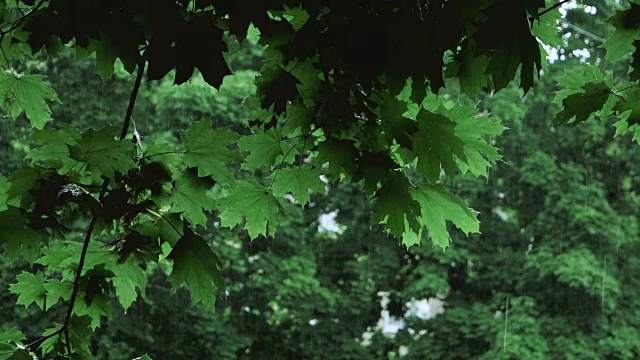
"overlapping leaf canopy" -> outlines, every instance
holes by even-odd
[[[63,237],[68,232],[61,215],[65,211],[83,211],[93,219],[85,243],[85,251],[92,231],[118,239],[109,245],[117,260],[76,265],[77,278],[63,272],[74,294],[68,294],[39,275],[23,275],[12,289],[23,303],[37,302],[43,294],[64,299],[84,291],[86,302],[75,309],[77,317],[89,316],[92,324],[107,312],[96,301],[111,281],[125,308],[145,279],[137,273],[137,262],[173,260],[172,281],[191,287],[193,300],[213,304],[212,288],[222,288],[217,259],[195,230],[208,224],[211,215],[219,219],[219,226],[244,226],[251,238],[276,234],[284,200],[308,204],[310,191],[323,192],[323,180],[360,182],[373,201],[373,219],[408,245],[419,244],[424,234],[440,247],[449,245],[448,222],[467,233],[480,231],[475,212],[443,186],[445,178],[466,174],[482,177],[501,155],[488,139],[500,135],[506,127],[485,114],[477,114],[474,101],[479,93],[501,90],[513,81],[527,93],[544,67],[544,44],[562,46],[557,24],[557,4],[543,0],[320,1],[102,0],[27,0],[1,2],[0,103],[11,118],[23,113],[38,131],[28,156],[34,163],[0,181],[0,226],[6,255],[17,256],[21,251],[29,261],[43,261],[52,250],[46,244],[49,237]],[[51,122],[47,101],[59,100],[39,75],[20,75],[17,64],[43,50],[54,58],[62,47],[74,47],[79,57],[95,53],[97,73],[110,78],[116,61],[121,61],[128,72],[143,71],[149,81],[173,74],[175,85],[188,81],[196,71],[214,88],[231,72],[225,57],[231,39],[247,39],[265,47],[264,64],[257,79],[257,92],[244,103],[257,110],[241,134],[226,128],[213,129],[208,119],[193,123],[176,146],[116,140],[116,127],[84,131]],[[616,29],[604,44],[608,61],[631,60],[628,71],[614,73],[605,66],[584,65],[581,71],[558,78],[557,102],[564,108],[555,118],[558,123],[585,121],[593,117],[617,119],[618,133],[636,132],[640,122],[637,45],[640,40],[640,2],[628,1],[609,21]],[[58,334],[73,326],[68,317]]]

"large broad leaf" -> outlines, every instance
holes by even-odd
[[[23,256],[29,261],[32,262],[36,260],[40,254],[41,243],[46,240],[46,236],[30,227],[24,214],[17,208],[10,206],[8,209],[0,212],[0,229],[3,229],[0,233],[0,244],[4,244],[4,252],[3,256],[9,259],[15,259],[22,249]]]
[[[39,272],[35,274],[24,271],[16,277],[17,281],[9,287],[9,291],[17,295],[18,295],[17,304],[27,307],[34,302],[40,309],[44,309],[44,303],[46,291],[44,286],[45,284],[45,279],[43,274]]]
[[[237,141],[241,150],[249,153],[244,160],[241,168],[249,170],[255,170],[260,167],[264,166],[270,169],[278,160],[281,161],[283,156],[287,156],[287,160],[290,162],[295,154],[295,151],[288,146],[286,142],[281,139],[281,135],[274,127],[265,132],[261,130],[251,136],[246,136]]]
[[[229,190],[227,196],[220,200],[221,209],[220,218],[222,226],[233,227],[241,223],[246,220],[244,227],[248,232],[250,237],[255,239],[259,234],[267,235],[267,226],[271,227],[269,232],[273,232],[278,222],[278,216],[281,206],[276,198],[263,186],[252,180],[238,180]]]
[[[451,240],[449,232],[447,230],[447,221],[451,222],[466,234],[479,232],[479,222],[477,219],[477,213],[468,207],[466,203],[448,191],[443,186],[437,185],[424,185],[410,190],[411,195],[420,205],[420,224],[428,229],[428,235],[431,239],[434,245],[444,248],[448,246]],[[408,246],[416,242],[415,234],[420,232],[413,231],[413,235],[409,235],[404,241]]]
[[[115,258],[105,267],[115,275],[109,279],[115,288],[117,297],[124,309],[127,310],[137,298],[137,295],[136,287],[142,292],[144,291],[147,279],[145,274],[134,257],[130,257],[123,263],[118,263]]]
[[[184,234],[176,244],[168,257],[174,262],[172,271],[170,275],[174,290],[180,285],[185,284],[189,289],[193,303],[201,302],[210,308],[214,306],[215,302],[215,287],[220,291],[224,291],[224,283],[218,269],[219,263],[217,256],[213,252],[202,237],[192,232],[188,227],[184,227]]]
[[[441,168],[449,175],[453,174],[458,170],[455,158],[465,159],[464,143],[456,134],[455,129],[456,123],[443,115],[434,113],[425,109],[421,109],[417,116],[418,126],[418,131],[413,136],[413,150],[419,157],[417,165],[417,169],[428,177],[432,181],[436,181],[440,178]]]
[[[186,219],[195,225],[206,225],[207,218],[203,210],[212,210],[215,206],[215,202],[207,194],[214,184],[210,177],[198,177],[190,170],[183,174],[180,178],[176,179],[173,193],[171,196],[171,206],[173,212],[183,212]]]
[[[233,176],[226,167],[235,160],[234,153],[227,146],[237,140],[241,136],[227,128],[223,128],[212,130],[209,121],[199,121],[193,123],[190,129],[182,134],[182,141],[186,151],[182,158],[184,163],[189,167],[197,167],[198,171],[198,176],[212,176],[216,181],[223,182],[229,181]]]
[[[289,167],[281,169],[275,171],[273,175],[274,180],[272,186],[273,194],[277,196],[282,196],[291,192],[297,201],[303,206],[309,201],[309,190],[320,193],[324,193],[326,184],[320,178],[322,172],[318,169],[313,168],[309,165],[304,165],[300,167]]]
[[[595,112],[600,111],[612,93],[609,87],[603,80],[597,83],[591,82],[586,83],[580,92],[569,95],[562,102],[563,110],[555,115],[554,122],[558,124],[565,123],[573,121],[577,123],[585,121]]]
[[[45,123],[51,119],[51,112],[46,101],[60,101],[51,87],[43,82],[43,75],[27,75],[17,76],[8,72],[0,71],[0,104],[5,104],[7,108],[9,116],[15,118],[23,112],[29,120],[33,127],[40,129],[44,127]]]
[[[405,232],[405,224],[408,223],[411,229],[418,230],[419,226],[417,219],[420,213],[420,206],[411,196],[409,190],[411,185],[404,175],[399,172],[394,172],[390,176],[383,184],[381,188],[375,193],[372,206],[373,214],[373,221],[380,223],[384,223],[386,228],[390,233],[399,237]]]
[[[67,125],[59,129],[52,129],[48,128],[34,131],[32,138],[33,141],[41,146],[31,148],[28,153],[27,158],[29,158],[34,162],[42,162],[50,166],[58,167],[67,164],[68,168],[77,162],[69,157],[69,146],[76,145],[81,138],[81,134],[77,128]]]
[[[82,134],[81,138],[76,145],[70,146],[69,151],[72,159],[86,163],[91,169],[95,169],[101,174],[113,180],[116,171],[125,175],[128,170],[136,165],[133,161],[133,157],[135,150],[132,143],[128,141],[120,141],[115,139],[118,130],[113,126],[108,126],[98,130],[90,129]]]
[[[477,117],[473,116],[462,116],[456,120],[457,124],[455,129],[456,135],[464,142],[464,160],[459,165],[462,171],[469,171],[476,176],[487,176],[488,169],[494,163],[501,158],[497,148],[487,142],[487,137],[497,137],[506,129],[499,121],[486,116]]]
[[[608,21],[610,24],[615,26],[615,30],[611,36],[606,40],[603,46],[607,51],[606,56],[607,60],[612,61],[618,61],[624,56],[635,52],[634,40],[640,40],[640,4],[631,3],[631,7],[626,10],[617,11]]]

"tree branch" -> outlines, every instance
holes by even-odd
[[[69,326],[76,300],[78,295],[81,276],[85,261],[89,245],[94,228],[99,218],[98,216],[93,216],[90,222],[85,235],[78,265],[75,275],[72,292],[64,322],[61,328],[57,331],[32,342],[29,346],[37,344],[55,335],[64,334],[66,345],[67,355],[71,358],[71,350],[69,330]],[[144,61],[138,64],[138,70],[135,82],[131,92],[128,106],[120,135],[120,141],[126,137],[133,112],[137,96],[141,83],[144,72]],[[99,196],[101,201],[106,194],[110,180],[106,177],[103,182]]]

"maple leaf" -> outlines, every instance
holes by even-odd
[[[6,203],[8,199],[8,192],[11,187],[12,183],[8,181],[6,177],[2,176],[0,176],[0,211],[7,210],[8,208],[6,204]]]
[[[442,185],[423,185],[417,188],[413,188],[409,190],[413,199],[419,203],[420,207],[420,224],[427,227],[429,237],[432,241],[434,245],[446,248],[451,241],[450,235],[447,230],[446,222],[450,221],[458,228],[466,234],[479,232],[479,222],[477,219],[477,213],[468,207],[466,203],[448,191]]]
[[[61,298],[64,302],[70,300],[72,292],[73,287],[73,283],[66,281],[62,281],[58,279],[47,279],[44,285],[44,289],[46,290],[47,308],[52,308]]]
[[[210,248],[202,237],[192,232],[188,227],[184,227],[184,234],[178,241],[167,258],[173,260],[173,268],[170,275],[174,291],[182,284],[185,284],[189,290],[193,304],[200,302],[209,307],[213,307],[215,303],[215,291],[214,286],[220,291],[224,291],[224,283],[218,268],[219,261],[216,255]]]
[[[631,3],[631,8],[624,10],[616,11],[607,21],[616,27],[612,35],[608,37],[602,46],[607,50],[606,57],[611,62],[619,60],[624,56],[636,51],[633,41],[640,40],[640,28],[638,24],[640,24],[640,5]]]
[[[4,255],[9,259],[15,259],[18,255],[21,249],[25,258],[30,262],[35,261],[40,254],[41,244],[47,239],[47,235],[35,230],[29,226],[26,217],[22,214],[20,210],[10,205],[8,209],[0,212],[0,228],[2,231],[0,234],[0,243],[4,243],[5,250]]]
[[[237,140],[241,136],[227,128],[221,128],[212,130],[208,121],[197,121],[192,124],[191,128],[182,134],[181,138],[186,151],[183,156],[182,161],[189,167],[197,167],[198,171],[198,176],[212,176],[217,182],[226,182],[233,178],[231,172],[227,169],[227,165],[234,162],[236,158],[234,152],[226,146]]]
[[[249,152],[244,161],[241,167],[247,170],[255,170],[262,166],[265,166],[270,169],[276,162],[278,158],[286,155],[289,162],[294,159],[295,151],[289,151],[290,147],[285,142],[281,140],[281,135],[274,127],[266,131],[261,130],[251,136],[247,136],[242,138],[237,142],[241,150]]]
[[[455,129],[456,123],[443,115],[434,113],[425,109],[421,109],[417,115],[418,127],[419,131],[413,134],[413,150],[418,156],[417,170],[422,172],[432,181],[437,181],[440,177],[441,168],[443,168],[447,174],[454,174],[457,169],[455,157],[465,160],[464,143],[456,134]]]
[[[278,222],[278,214],[281,209],[281,206],[277,199],[263,186],[252,180],[238,180],[228,191],[228,195],[220,200],[220,206],[222,210],[219,216],[222,225],[231,228],[239,224],[246,219],[244,227],[251,238],[256,238],[259,234],[267,235],[267,226],[270,225],[270,232],[273,232]]]
[[[630,127],[636,124],[640,124],[640,103],[637,101],[628,101],[625,99],[618,99],[615,108],[623,119],[625,119],[628,127]],[[625,98],[633,99],[637,99],[640,95],[640,88],[636,88],[631,92],[627,94]]]
[[[29,355],[29,351],[23,347],[21,343],[25,338],[25,334],[15,328],[10,328],[0,333],[0,360],[19,359],[27,359],[31,360],[33,357]]]
[[[48,85],[44,83],[42,75],[28,75],[16,76],[8,72],[0,71],[0,104],[5,103],[8,109],[8,115],[14,119],[23,112],[29,120],[34,128],[40,129],[44,127],[45,123],[51,119],[51,111],[47,104],[47,100],[60,102],[54,90]]]
[[[288,167],[281,169],[275,171],[273,175],[274,180],[272,187],[273,194],[276,196],[282,196],[290,192],[294,195],[295,199],[303,206],[308,203],[310,198],[309,194],[309,190],[319,193],[324,193],[326,184],[319,178],[323,174],[319,169],[313,168],[310,165],[306,164],[300,167]]]
[[[119,301],[125,310],[126,311],[133,303],[137,298],[136,286],[140,291],[144,291],[147,279],[146,275],[137,262],[133,257],[129,257],[124,263],[118,263],[116,258],[107,264],[106,269],[112,272],[114,277],[109,278],[114,287]]]
[[[34,162],[41,161],[49,165],[54,165],[60,163],[69,167],[76,162],[69,157],[69,145],[75,145],[81,138],[81,133],[75,128],[69,125],[65,125],[60,129],[53,129],[47,128],[34,131],[32,138],[34,142],[42,146],[30,149],[26,157],[31,159]]]
[[[405,230],[405,222],[408,222],[410,228],[417,231],[419,227],[417,219],[420,214],[420,206],[412,197],[409,192],[411,185],[404,175],[399,172],[394,172],[383,183],[382,187],[376,191],[372,201],[373,221],[385,224],[385,228],[392,234],[396,236],[402,236]]]
[[[571,122],[572,120],[577,123],[585,121],[595,112],[600,111],[612,93],[610,88],[604,81],[596,82],[588,82],[582,87],[580,92],[569,95],[562,102],[563,110],[555,116],[554,121],[556,124]]]
[[[493,163],[501,158],[497,148],[488,143],[485,138],[486,136],[495,137],[499,136],[506,128],[500,124],[500,122],[487,116],[476,117],[469,113],[465,116],[451,116],[456,119],[455,135],[462,140],[464,144],[464,159],[459,166],[462,172],[469,171],[476,176],[487,176],[488,167]]]
[[[113,179],[116,171],[122,174],[126,174],[135,164],[132,159],[135,150],[132,143],[128,141],[120,141],[115,139],[118,130],[112,126],[107,126],[97,130],[91,129],[81,134],[81,139],[77,141],[77,144],[69,147],[70,157],[75,160],[87,163],[90,168],[95,169],[108,178]]]
[[[35,274],[24,271],[16,276],[17,282],[8,287],[10,292],[18,295],[17,304],[27,307],[34,302],[40,309],[43,309],[46,291],[44,287],[45,281],[44,275],[39,272]]]
[[[214,186],[214,181],[209,177],[197,177],[194,173],[194,169],[190,169],[175,181],[174,191],[170,199],[172,211],[177,212],[183,212],[185,217],[194,225],[206,225],[207,217],[202,210],[212,210],[216,205],[214,200],[206,194]]]
[[[339,139],[332,137],[327,137],[326,140],[318,144],[316,148],[317,152],[316,161],[320,164],[328,163],[328,172],[329,174],[339,178],[342,174],[349,176],[353,174],[355,167],[354,161],[358,156],[359,152],[355,145],[354,141]]]

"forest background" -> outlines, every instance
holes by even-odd
[[[527,359],[631,359],[640,357],[639,233],[638,157],[640,149],[630,135],[616,137],[613,119],[593,117],[574,126],[553,123],[562,104],[554,101],[558,78],[582,69],[585,63],[597,66],[605,60],[601,42],[612,31],[602,22],[621,6],[613,1],[583,2],[581,6],[562,6],[565,15],[559,25],[565,41],[549,52],[556,55],[534,88],[525,95],[517,84],[479,98],[478,109],[507,128],[500,136],[486,140],[500,149],[502,160],[492,166],[485,177],[457,176],[444,180],[446,187],[480,213],[481,233],[468,236],[450,227],[452,242],[446,250],[426,244],[405,247],[373,219],[370,200],[361,184],[331,182],[311,196],[305,208],[285,201],[286,212],[276,233],[250,240],[244,229],[225,229],[210,215],[201,234],[220,260],[219,268],[227,289],[216,298],[215,311],[201,304],[191,305],[190,293],[181,288],[173,295],[170,260],[142,268],[142,297],[122,310],[115,292],[99,291],[98,324],[89,349],[99,359],[127,359],[146,354],[153,359],[322,358],[366,359],[381,358],[433,359],[502,358]],[[264,61],[264,49],[251,39],[235,43],[227,58],[233,73],[214,91],[199,74],[182,85],[173,85],[173,74],[157,82],[142,82],[133,117],[142,144],[179,143],[180,135],[199,119],[210,119],[216,128],[227,126],[241,133],[257,108],[243,101],[257,90],[254,79]],[[95,74],[95,58],[77,61],[70,49],[52,58],[41,56],[20,65],[19,72],[44,74],[61,101],[51,103],[52,119],[84,130],[121,122],[134,80],[118,61],[114,76],[105,81]],[[0,325],[2,345],[13,344],[16,327],[33,340],[64,317],[65,307],[47,306],[36,290],[12,285],[45,267],[42,263],[14,260],[0,256]],[[6,176],[38,157],[38,134],[23,116],[14,121],[2,121],[1,173]],[[413,302],[437,297],[445,303],[444,312],[425,320],[409,309]],[[383,309],[404,325],[390,335],[378,324]],[[334,213],[336,228],[319,228],[320,216]],[[82,219],[69,227],[81,239],[89,221]],[[26,355],[12,351],[0,359],[23,359]],[[457,100],[456,87],[451,86],[449,97]]]

